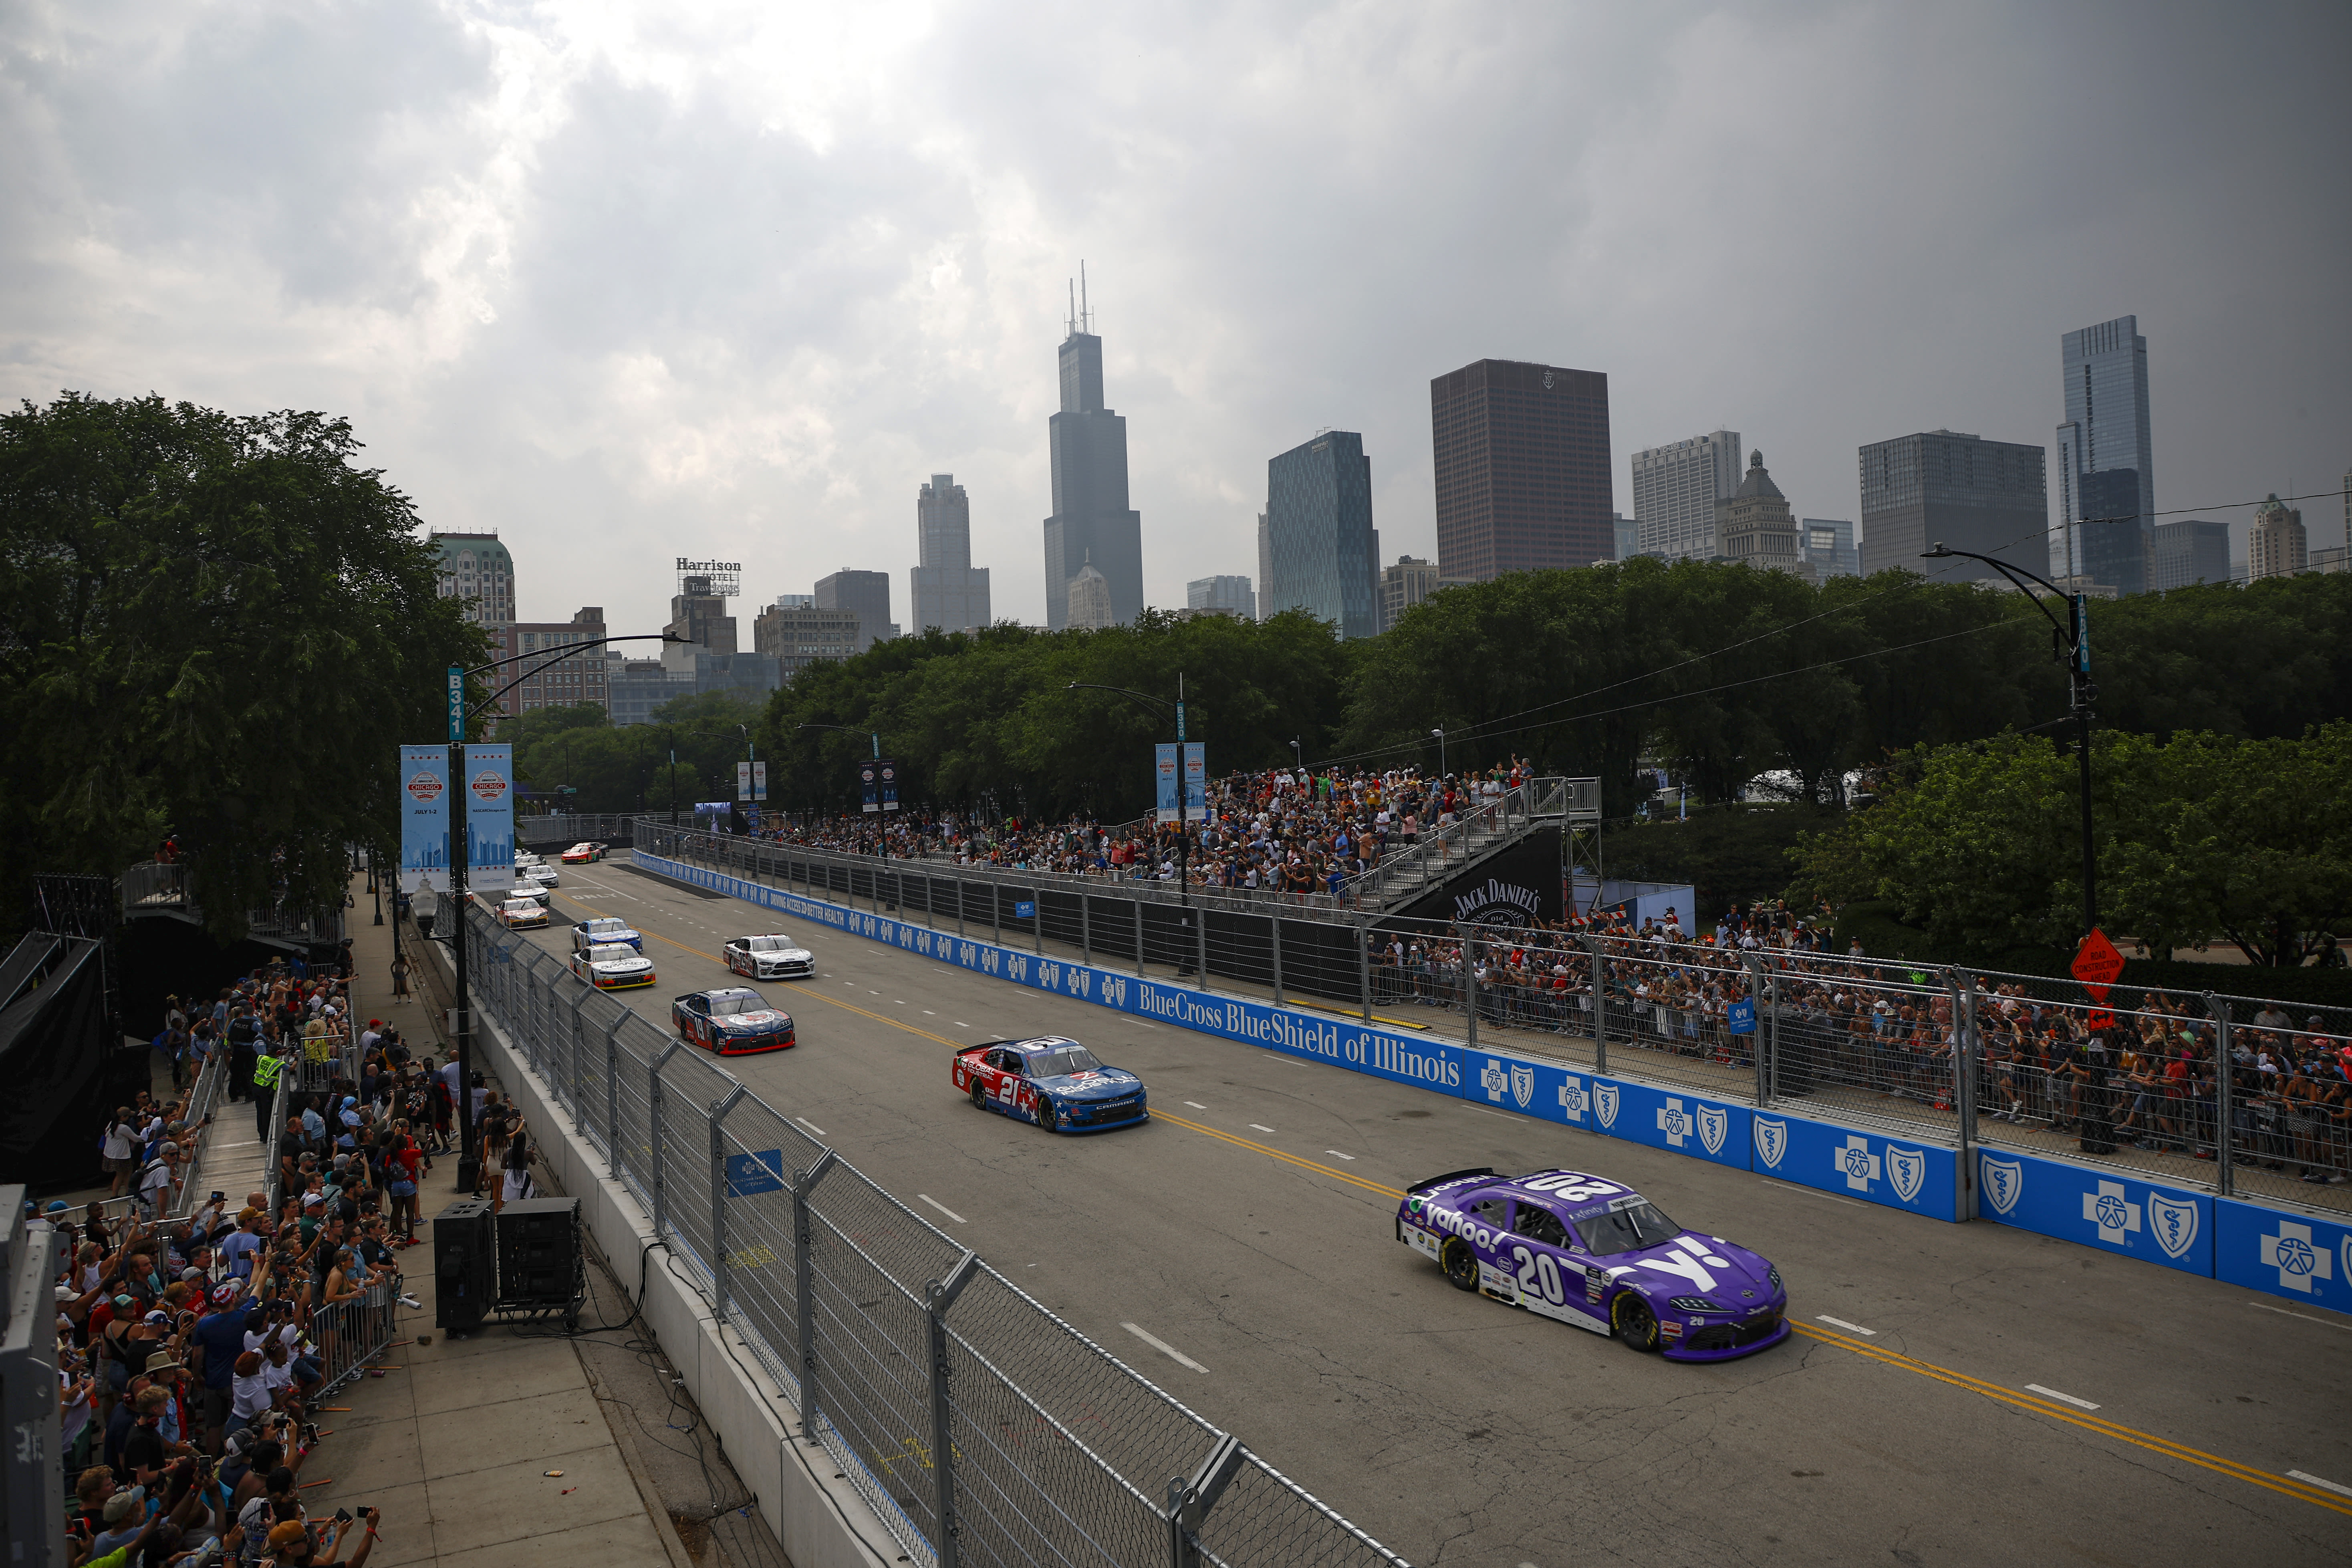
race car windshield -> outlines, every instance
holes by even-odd
[[[781,936],[760,936],[750,939],[749,951],[755,952],[778,952],[791,950],[792,945],[788,938]]]
[[[1573,1222],[1589,1252],[1601,1257],[1654,1247],[1680,1234],[1680,1229],[1659,1208],[1645,1200],[1637,1200],[1622,1207],[1612,1207],[1602,1212],[1580,1214]]]
[[[1066,1045],[1030,1053],[1027,1059],[1030,1076],[1040,1079],[1065,1076],[1083,1071],[1099,1069],[1102,1064],[1085,1047],[1075,1045]]]
[[[632,949],[625,945],[598,945],[590,950],[589,958],[592,963],[626,963],[637,961],[639,955]]]
[[[746,991],[713,992],[709,998],[712,1016],[724,1017],[767,1010],[765,1003],[756,993]]]

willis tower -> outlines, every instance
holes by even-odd
[[[1060,410],[1048,420],[1054,512],[1044,523],[1047,627],[1058,631],[1069,626],[1069,586],[1089,563],[1108,582],[1113,621],[1122,625],[1135,622],[1144,606],[1141,575],[1139,512],[1129,509],[1126,421],[1105,406],[1101,339],[1091,332],[1090,313],[1080,300],[1074,300],[1066,336],[1059,348]]]

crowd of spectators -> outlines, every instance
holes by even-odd
[[[1500,1026],[1590,1035],[1596,968],[1611,1044],[1750,1070],[1759,1041],[1775,1040],[1779,1092],[1907,1100],[1949,1111],[1957,1086],[1952,1062],[1964,1026],[1972,1020],[1979,1062],[1974,1090],[1979,1118],[2073,1137],[2086,1152],[2105,1153],[2126,1142],[2146,1154],[2212,1162],[2217,1158],[2221,1072],[2228,1072],[2233,1162],[2319,1185],[2352,1178],[2352,1033],[2345,1021],[2273,1003],[2232,1020],[2225,1063],[2220,1031],[2201,999],[2148,989],[2128,1008],[2041,994],[2023,980],[1977,984],[1962,1016],[1941,976],[1832,950],[1825,921],[1775,905],[1732,910],[1711,931],[1686,934],[1675,914],[1638,923],[1611,910],[1516,929],[1437,934],[1375,933],[1371,953],[1377,1005],[1462,1007],[1474,982],[1482,1018]],[[1754,1003],[1759,973],[1780,1011],[1770,1035],[1734,1020],[1735,1005]]]
[[[1205,786],[1206,812],[1180,826],[1144,819],[1114,826],[1080,816],[1055,823],[920,814],[881,824],[870,817],[845,817],[770,829],[761,837],[848,854],[947,860],[956,864],[1173,884],[1181,876],[1195,886],[1336,897],[1390,857],[1430,840],[1443,858],[1452,855],[1457,824],[1533,777],[1528,763],[1517,760],[1479,773],[1425,776],[1418,768],[1386,771],[1293,768],[1234,773]]]
[[[318,1399],[388,1337],[393,1301],[417,1305],[403,1289],[398,1252],[414,1242],[418,1184],[434,1153],[448,1149],[454,1070],[414,1056],[396,1030],[371,1019],[351,1054],[347,974],[306,973],[289,963],[247,975],[204,1006],[170,999],[161,1041],[188,1057],[185,1083],[256,1104],[258,1131],[277,1168],[238,1201],[217,1190],[199,1199],[183,1191],[179,1143],[199,1132],[143,1093],[96,1129],[114,1194],[77,1212],[62,1200],[31,1207],[30,1225],[59,1233],[55,1295],[60,1373],[60,1433],[69,1481],[68,1530],[77,1565],[363,1563],[377,1536],[376,1510],[312,1520],[300,1500],[302,1468],[323,1439]],[[282,1079],[290,1112],[281,1129],[268,1125]]]

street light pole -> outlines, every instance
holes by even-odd
[[[1189,844],[1187,831],[1186,723],[1184,710],[1184,676],[1179,672],[1179,696],[1172,710],[1176,731],[1176,784],[1178,839],[1177,852],[1180,889],[1180,905],[1188,910],[1186,919],[1189,923]],[[1166,716],[1171,711],[1170,705],[1163,700],[1127,689],[1092,683],[1070,682],[1065,689],[1096,689],[1108,691],[1137,700]]]
[[[1431,730],[1430,733],[1440,741],[1441,753],[1441,763],[1440,774],[1442,779],[1446,775],[1445,754],[1445,731],[1441,727]]]
[[[2031,600],[2057,632],[2066,650],[2070,681],[2070,698],[2078,751],[2084,934],[2099,929],[2092,796],[2091,731],[2097,688],[2090,681],[2090,651],[2087,618],[2087,595],[2079,591],[2066,595],[2047,580],[2025,569],[1988,555],[1952,549],[1938,541],[1921,558],[1967,558],[1992,566]],[[2026,578],[2069,603],[2069,619],[2063,625],[2020,578]]]

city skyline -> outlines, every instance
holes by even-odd
[[[1168,16],[1151,28],[1108,13],[1049,29],[960,9],[860,19],[825,47],[849,68],[812,77],[807,24],[784,12],[700,13],[648,31],[626,9],[527,13],[494,28],[461,11],[321,12],[283,27],[248,18],[204,32],[138,7],[23,12],[0,302],[0,397],[162,394],[245,413],[293,406],[344,415],[434,531],[499,533],[527,565],[517,617],[549,622],[601,603],[615,632],[653,631],[666,619],[661,574],[603,570],[654,534],[742,563],[751,603],[809,585],[808,558],[903,570],[909,480],[949,470],[974,494],[973,559],[993,563],[996,616],[1045,622],[1036,528],[1052,507],[1043,422],[1058,400],[1037,362],[1066,313],[1063,279],[1087,258],[1115,403],[1132,426],[1131,500],[1150,530],[1143,597],[1171,608],[1203,572],[1248,571],[1266,433],[1338,425],[1364,434],[1386,554],[1436,557],[1427,381],[1482,357],[1589,366],[1610,375],[1612,508],[1630,514],[1629,453],[1722,426],[1750,434],[1801,512],[1858,517],[1854,450],[1890,433],[1949,427],[2047,444],[2062,411],[2051,383],[2058,337],[2130,312],[2152,345],[2163,508],[2228,523],[2240,559],[2252,500],[2333,488],[2352,460],[2351,331],[2330,277],[2352,242],[2352,212],[2330,200],[2352,114],[2326,75],[2352,26],[2340,9],[2242,20],[2102,7],[1744,14],[1735,9],[1397,16],[1309,68],[1289,14]],[[2296,113],[2251,116],[2201,89],[2213,70],[2261,81]],[[1162,75],[1150,61],[1209,57],[1265,61],[1262,77]],[[1881,192],[1932,177],[1939,200],[1885,229]],[[1741,86],[1763,73],[1790,101],[1763,126],[1740,113]],[[251,94],[215,114],[222,72],[318,90]],[[2129,67],[2082,79],[2063,63],[2120,49]],[[2305,518],[2334,547],[2342,507],[2309,501]],[[1530,183],[1510,154],[1540,144],[1560,153]],[[409,86],[394,104],[373,85],[394,60]],[[1808,237],[1867,232],[1869,246],[1823,248]],[[255,163],[255,137],[304,154]],[[1736,248],[1695,242],[1718,226],[1744,235]]]

